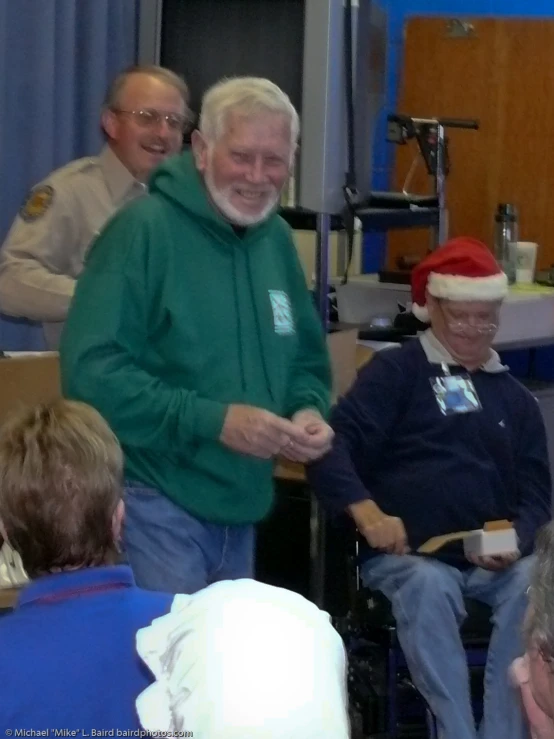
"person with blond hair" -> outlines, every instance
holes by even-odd
[[[298,116],[287,95],[268,79],[247,77],[224,80],[210,89],[204,97],[198,130],[192,134],[192,150],[161,165],[151,179],[149,195],[119,212],[95,242],[72,303],[60,350],[62,380],[65,394],[95,406],[109,421],[122,444],[127,462],[125,548],[140,587],[190,594],[218,580],[253,576],[254,524],[264,518],[272,506],[274,457],[281,454],[295,461],[310,462],[329,450],[333,433],[324,419],[329,407],[330,369],[323,331],[308,290],[288,225],[276,214],[279,198],[292,169],[299,128]]]
[[[130,567],[117,563],[124,511],[122,496],[123,456],[117,439],[97,411],[83,403],[58,400],[16,412],[0,429],[0,533],[19,555],[31,581],[23,588],[13,612],[0,618],[0,681],[2,696],[0,711],[0,734],[5,737],[18,730],[43,730],[49,728],[84,731],[99,730],[138,730],[140,726],[134,705],[135,698],[151,683],[151,675],[135,653],[135,632],[170,610],[173,595],[143,591],[136,587]]]

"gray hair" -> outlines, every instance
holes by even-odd
[[[536,562],[531,573],[531,585],[529,591],[529,603],[530,607],[526,616],[524,628],[527,645],[537,648],[546,661],[554,659],[554,521],[543,527],[538,534],[536,542]]]
[[[199,124],[199,130],[208,142],[212,143],[216,141],[223,135],[228,114],[236,111],[250,118],[260,111],[284,114],[290,123],[291,147],[295,147],[299,133],[299,117],[290,99],[276,84],[265,78],[249,77],[236,77],[225,79],[217,83],[206,92],[203,98]]]
[[[166,84],[175,88],[180,94],[188,112],[189,94],[189,89],[183,78],[174,72],[166,68],[155,65],[136,65],[126,69],[116,76],[108,88],[105,97],[103,105],[103,110],[113,110],[119,107],[121,94],[129,77],[140,74],[152,77]]]

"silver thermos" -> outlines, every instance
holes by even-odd
[[[512,204],[499,204],[495,216],[495,231],[494,242],[495,256],[507,276],[509,284],[514,284],[516,280],[517,254],[518,230],[518,216],[516,207]]]

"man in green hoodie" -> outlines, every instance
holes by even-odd
[[[270,81],[258,78],[237,78],[220,82],[205,94],[198,132],[193,133],[192,150],[161,165],[150,179],[150,194],[116,214],[97,239],[78,284],[62,340],[60,355],[64,394],[94,405],[110,423],[124,447],[127,479],[125,545],[139,587],[192,594],[213,581],[253,576],[254,525],[268,513],[273,499],[273,460],[278,453],[296,461],[309,462],[328,452],[334,434],[324,420],[329,406],[330,370],[324,335],[308,291],[289,228],[274,211],[291,170],[298,136],[298,116],[288,97]]]

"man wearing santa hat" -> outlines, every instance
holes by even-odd
[[[412,272],[413,313],[431,327],[399,348],[380,352],[361,372],[353,388],[337,405],[330,420],[336,434],[332,451],[309,468],[308,476],[320,499],[334,511],[348,511],[363,539],[362,580],[369,588],[382,591],[391,602],[400,640],[413,680],[437,719],[440,737],[451,739],[476,739],[477,734],[471,706],[467,662],[458,629],[465,618],[464,596],[476,599],[493,607],[493,628],[485,677],[484,721],[479,734],[484,739],[518,739],[528,736],[519,703],[508,678],[509,664],[523,652],[521,633],[535,534],[550,518],[551,485],[545,432],[537,401],[507,370],[491,346],[497,330],[501,303],[508,291],[507,279],[485,244],[470,238],[455,238],[425,258]],[[518,551],[498,556],[465,557],[460,542],[445,546],[432,555],[417,554],[418,548],[433,536],[482,528],[486,521],[511,520],[517,535]]]

